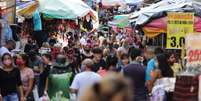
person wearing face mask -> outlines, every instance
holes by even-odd
[[[12,57],[9,53],[5,53],[5,55],[4,53],[1,59],[2,59],[2,65],[3,63],[2,67],[4,68],[0,68],[0,101],[25,101],[24,95],[23,92],[22,84],[21,80],[20,71],[18,68],[14,68],[14,66],[12,64]],[[20,96],[18,98],[18,91]]]
[[[23,86],[23,91],[25,95],[25,99],[27,99],[29,101],[34,101],[33,97],[31,91],[32,93],[34,78],[34,74],[33,70],[28,67],[28,56],[25,54],[21,54],[19,55],[18,55],[16,60],[16,64],[20,70],[21,75],[21,79]]]
[[[16,44],[14,40],[9,40],[5,42],[7,43],[6,44],[0,48],[0,57],[4,56],[2,55],[6,53],[12,54],[11,53],[11,52],[14,48],[15,50]]]

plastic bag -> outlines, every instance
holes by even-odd
[[[50,99],[48,95],[45,96],[45,95],[41,97],[40,97],[39,101],[50,101]]]
[[[61,91],[60,91],[55,94],[57,95],[50,100],[52,101],[69,101],[69,99],[63,96],[63,92]]]

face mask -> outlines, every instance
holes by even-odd
[[[18,59],[16,61],[16,65],[22,65],[23,63],[24,62]]]
[[[11,60],[7,60],[3,61],[3,64],[7,66],[9,66],[13,63],[12,62]]]

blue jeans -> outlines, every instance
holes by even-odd
[[[3,101],[19,101],[19,99],[17,93],[12,93],[8,95],[3,97]]]

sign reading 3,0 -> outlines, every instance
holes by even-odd
[[[185,38],[186,34],[194,32],[193,31],[194,19],[194,15],[193,13],[189,13],[173,12],[169,12],[168,14],[167,31],[167,38],[166,42],[167,40],[166,48],[169,49],[182,49],[180,48],[184,47],[185,43]]]
[[[171,36],[169,40],[172,42],[170,42],[170,46],[173,48],[179,48],[184,46],[185,42],[185,38],[183,37],[178,37],[172,36],[172,38]]]

